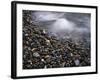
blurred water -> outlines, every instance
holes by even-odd
[[[63,12],[55,12],[39,11],[34,11],[32,14],[32,15],[34,19],[34,21],[36,21],[40,27],[42,27],[48,29],[48,32],[56,35],[57,37],[62,38],[72,38],[73,40],[77,40],[76,41],[84,38],[88,40],[86,41],[90,41],[90,28],[91,30],[90,26],[90,22],[91,14],[81,13],[69,13],[65,12],[67,13]]]

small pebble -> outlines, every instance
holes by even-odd
[[[40,60],[44,62],[44,59],[42,59]]]
[[[34,55],[32,56],[36,57],[40,57],[39,53],[36,52],[32,54]]]
[[[45,28],[44,30],[43,28],[43,33],[46,34]]]
[[[73,53],[71,53],[71,56],[73,56]]]
[[[78,66],[80,63],[81,62],[77,59],[74,61],[76,66]]]

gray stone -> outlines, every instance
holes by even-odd
[[[76,66],[78,66],[80,63],[81,62],[77,59],[74,61]]]
[[[40,54],[36,52],[32,54],[34,55],[32,56],[36,57],[40,57]]]

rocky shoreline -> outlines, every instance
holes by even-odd
[[[90,50],[90,46],[86,46],[87,42],[85,40],[77,41],[79,42],[74,42],[71,38],[59,39],[55,36],[53,35],[48,35],[48,33],[47,29],[43,28],[40,28],[38,25],[34,24],[31,18],[31,12],[29,11],[27,11],[23,13],[23,69],[37,69],[54,68],[71,67],[76,67],[89,66],[91,65]]]

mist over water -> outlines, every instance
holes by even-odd
[[[65,13],[50,12],[40,11],[37,12],[34,12],[33,15],[34,16],[36,17],[35,20],[40,22],[43,21],[41,22],[45,21],[49,21],[56,20],[64,16]]]
[[[41,26],[39,27],[46,27],[48,29],[48,33],[51,33],[48,35],[54,35],[59,38],[61,39],[64,38],[70,38],[77,41],[78,40],[82,39],[84,38],[88,40],[86,41],[90,41],[90,19],[91,15],[90,14],[80,13],[69,13],[65,12],[67,13],[63,12],[53,12],[41,11],[37,11],[32,13],[33,19],[35,21]]]
[[[70,21],[68,21],[68,20],[64,18],[59,18],[61,19],[57,19],[52,25],[49,26],[52,26],[51,29],[52,32],[59,32],[57,33],[64,31],[73,31],[75,27],[74,28],[75,24]]]

